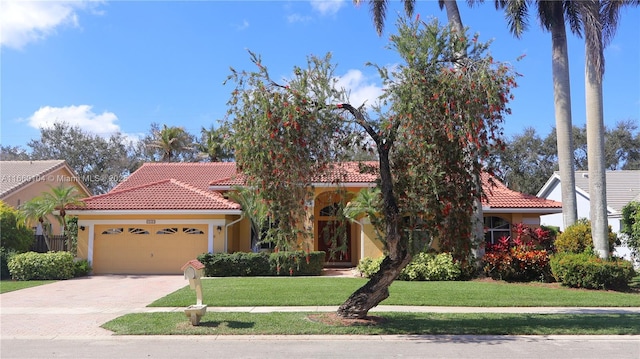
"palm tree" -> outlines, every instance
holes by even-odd
[[[66,210],[72,207],[80,207],[85,205],[82,200],[83,196],[74,185],[65,187],[63,183],[55,187],[49,186],[50,192],[45,192],[25,203],[21,208],[25,218],[36,219],[45,218],[50,214],[54,215],[60,224],[62,235],[66,235]],[[67,240],[67,250],[71,251],[71,243]],[[45,236],[48,247],[49,243]]]
[[[577,205],[575,191],[575,174],[574,170],[571,103],[569,73],[569,63],[565,22],[568,22],[573,33],[580,35],[580,18],[578,14],[577,2],[565,0],[559,1],[550,1],[536,0],[538,18],[543,28],[551,33],[552,43],[552,69],[556,126],[558,159],[561,182],[561,191],[563,207],[563,223],[565,228],[571,225],[577,221]],[[504,9],[511,32],[519,38],[528,26],[527,22],[529,7],[533,1],[529,0],[498,0],[495,7]]]
[[[458,34],[464,34],[464,29],[456,0],[438,0],[438,3],[441,9],[445,8],[449,24],[455,29]],[[369,1],[375,27],[378,35],[381,35],[384,25],[388,0],[371,0]],[[412,16],[414,10],[415,0],[403,0],[405,11],[408,16]],[[354,0],[354,4],[358,5],[363,1],[361,0]],[[467,0],[468,4],[473,4],[475,0]]]
[[[232,200],[240,204],[242,211],[244,217],[250,219],[251,229],[251,248],[256,251],[262,239],[262,231],[266,224],[268,208],[261,200],[258,193],[256,191],[249,188],[244,188],[238,187],[233,191],[228,192],[228,197]]]
[[[592,230],[592,237],[597,254],[602,258],[609,258],[606,186],[606,168],[604,142],[605,132],[604,125],[602,84],[604,72],[604,49],[615,33],[617,26],[620,9],[626,5],[639,5],[640,1],[636,0],[586,0],[581,2],[580,14],[585,34],[585,86],[587,137],[590,204],[590,211]]]
[[[202,126],[201,131],[201,140],[196,147],[200,153],[200,157],[208,158],[209,161],[214,162],[220,162],[234,158],[233,155],[229,150],[225,144],[225,140],[224,136],[225,130],[223,127],[215,128],[213,125],[208,129]]]
[[[162,151],[162,161],[171,162],[180,152],[192,150],[192,143],[191,136],[186,132],[184,128],[173,126],[169,127],[165,124],[162,129],[153,133],[154,138],[148,145],[149,147],[158,149]]]

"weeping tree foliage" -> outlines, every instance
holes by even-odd
[[[338,167],[331,167],[346,152],[340,147],[362,140],[373,145],[378,154],[378,165],[373,169],[379,174],[379,200],[370,201],[377,209],[365,212],[380,216],[373,223],[384,239],[386,256],[379,271],[362,287],[352,294],[338,310],[340,317],[366,317],[369,310],[389,296],[388,287],[410,261],[414,253],[437,237],[441,248],[455,252],[462,258],[471,251],[470,232],[478,181],[485,160],[501,146],[501,126],[515,82],[515,75],[508,65],[495,62],[487,53],[488,45],[480,43],[476,37],[469,38],[453,34],[436,22],[428,23],[401,19],[398,24],[399,34],[391,36],[389,48],[399,54],[402,62],[392,70],[377,66],[385,91],[371,114],[348,103],[343,90],[335,88],[336,80],[329,55],[323,58],[309,57],[307,67],[294,69],[292,78],[281,84],[274,82],[258,56],[250,54],[257,71],[232,72],[230,78],[236,85],[229,102],[229,117],[233,131],[237,162],[249,185],[258,189],[268,208],[269,215],[278,220],[271,237],[281,247],[290,248],[301,244],[300,238],[308,238],[310,221],[306,217],[310,186],[320,173],[337,184],[342,180]]]
[[[310,222],[306,215],[308,201],[313,198],[310,190],[314,174],[327,171],[335,161],[340,159],[340,151],[335,150],[342,143],[353,143],[354,135],[334,104],[345,97],[344,91],[335,88],[334,66],[330,62],[330,54],[323,58],[309,57],[306,69],[294,67],[294,76],[283,85],[273,81],[258,55],[250,52],[250,56],[257,69],[251,72],[232,70],[229,80],[234,81],[236,86],[228,103],[229,115],[232,119],[233,144],[238,169],[246,178],[247,186],[258,189],[261,199],[268,208],[266,216],[273,220],[264,240],[270,242],[279,250],[309,249],[304,246],[311,233]]]

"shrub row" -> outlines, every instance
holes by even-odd
[[[51,280],[68,279],[74,277],[74,266],[73,255],[68,252],[51,252],[45,253],[27,252],[25,253],[17,254],[11,258],[8,264],[9,270],[13,279],[18,280]]]
[[[635,275],[632,263],[628,261],[614,258],[610,260],[606,261],[589,252],[577,253],[562,252],[554,255],[551,260],[551,267],[554,278],[563,285],[575,288],[624,290],[628,288],[628,284]]]
[[[303,251],[297,251],[293,252],[263,253],[250,253],[238,252],[230,254],[226,253],[206,253],[198,256],[198,260],[205,265],[205,276],[212,277],[243,276],[264,276],[285,275],[298,276],[321,275],[325,256],[325,252],[319,251],[307,253]]]
[[[580,253],[593,250],[593,241],[591,231],[591,222],[584,218],[582,218],[572,225],[566,228],[564,232],[559,235],[555,241],[555,245],[557,252],[563,252]],[[608,231],[609,253],[613,252],[617,239],[617,235],[612,230],[611,226],[609,226]]]
[[[60,280],[89,275],[91,268],[87,260],[74,261],[73,255],[69,252],[49,252],[45,253],[27,252],[12,255],[7,264],[8,270],[11,278],[15,280],[27,281],[30,280]]]
[[[409,264],[403,270],[398,278],[399,280],[412,281],[439,281],[456,280],[461,279],[462,271],[459,263],[456,263],[450,253],[443,253],[437,254],[421,252],[417,254]],[[363,276],[368,277],[376,273],[379,269],[384,257],[375,258],[365,257],[359,263],[357,268]]]

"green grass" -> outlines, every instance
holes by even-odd
[[[376,325],[335,325],[309,320],[309,313],[208,313],[202,319],[199,326],[192,326],[184,313],[143,313],[129,314],[115,319],[101,326],[120,335],[318,335],[341,334],[377,335],[390,334],[398,335],[419,334],[486,335],[640,335],[640,314],[625,314],[593,315],[589,314],[569,315],[517,314],[493,314],[375,313],[385,319]]]
[[[23,281],[18,281],[4,280],[0,282],[0,294],[4,293],[18,290],[31,287],[38,286],[50,283],[55,282],[55,280],[45,280]]]
[[[628,293],[605,291],[579,290],[560,287],[556,284],[544,284],[540,283],[520,284],[490,281],[446,282],[411,282],[395,281],[390,288],[390,297],[380,305],[454,306],[484,307],[489,306],[503,307],[514,306],[530,307],[539,306],[586,306],[619,307],[640,306],[640,292]],[[242,278],[219,278],[203,279],[203,294],[204,304],[211,306],[291,306],[340,305],[348,296],[365,283],[367,279],[355,278],[304,277],[286,277],[266,278],[244,277]],[[195,303],[195,292],[187,286],[154,302],[149,306],[160,307],[185,307]]]

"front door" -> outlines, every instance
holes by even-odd
[[[338,264],[351,265],[351,225],[348,221],[324,220],[318,220],[318,250],[326,253],[325,262],[333,264]]]

